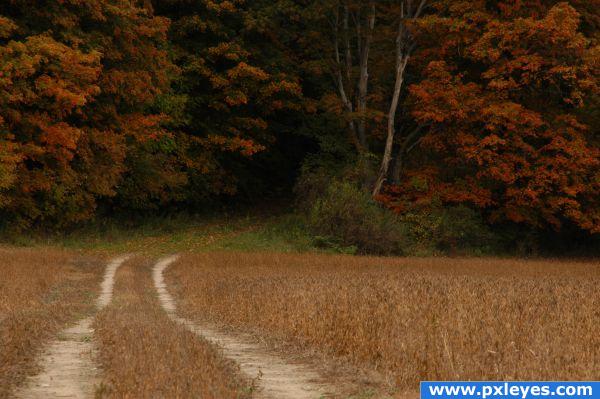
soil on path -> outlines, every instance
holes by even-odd
[[[100,382],[99,371],[94,361],[95,353],[92,324],[93,318],[89,317],[79,322],[74,326],[63,331],[56,340],[50,343],[43,352],[39,363],[42,371],[37,375],[29,378],[22,388],[15,393],[15,398],[23,399],[70,398],[94,398],[96,385]],[[128,257],[121,257],[111,261],[107,267],[101,288],[101,294],[97,301],[97,306],[99,310],[111,301],[115,272]]]
[[[163,275],[164,270],[177,259],[177,255],[160,260],[154,267],[153,278],[162,306],[172,319],[184,325],[190,330],[205,339],[217,345],[222,351],[224,356],[238,363],[242,372],[248,377],[255,380],[259,388],[256,397],[260,398],[283,399],[312,399],[333,396],[333,389],[323,382],[319,374],[305,365],[290,362],[280,356],[269,353],[256,344],[233,335],[221,332],[211,326],[198,324],[177,316],[175,302],[167,290]]]

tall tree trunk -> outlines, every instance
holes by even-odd
[[[416,128],[405,137],[397,152],[392,173],[392,183],[397,185],[400,181],[402,172],[404,168],[404,162],[406,157],[410,151],[412,147],[418,143],[416,141],[412,146],[411,143],[413,140],[419,136],[424,126],[419,126]]]
[[[375,28],[376,13],[375,4],[371,1],[369,4],[369,12],[367,18],[367,25],[365,34],[364,43],[361,47],[360,56],[360,71],[358,89],[358,96],[357,109],[360,119],[358,123],[358,137],[363,149],[368,151],[368,144],[366,134],[366,118],[367,106],[368,84],[369,75],[368,71],[370,51],[374,28]],[[359,36],[359,42],[361,39]]]
[[[398,150],[398,151],[394,160],[394,163],[391,174],[391,183],[395,185],[399,184],[400,182],[401,177],[403,168],[404,160],[404,154],[403,149],[401,146]]]
[[[420,0],[418,6],[415,8],[412,0],[404,0],[401,4],[401,17],[396,42],[396,65],[395,84],[390,108],[388,112],[387,135],[385,147],[378,176],[372,194],[374,197],[380,194],[389,172],[389,166],[392,159],[392,155],[395,135],[395,122],[401,91],[404,81],[404,74],[413,49],[415,44],[410,33],[403,22],[407,19],[414,19],[420,17],[428,0]]]
[[[350,141],[359,152],[362,151],[362,145],[359,139],[356,124],[353,118],[354,108],[352,100],[348,96],[345,86],[341,56],[339,46],[339,7],[335,12],[334,50],[336,65],[335,81],[342,102],[346,110],[350,116],[348,122],[348,136]],[[348,33],[349,26],[348,25],[349,13],[348,6],[346,5],[342,8],[344,9],[343,22],[345,49],[345,70],[348,82],[351,78],[352,59]]]
[[[395,84],[391,103],[387,119],[387,137],[381,165],[376,183],[372,195],[375,196],[379,195],[384,184],[387,179],[390,161],[391,161],[394,142],[395,130],[395,122],[401,91],[404,81],[404,73],[409,59],[409,55],[404,53],[403,34],[403,27],[400,27],[397,39],[397,48],[396,71]]]

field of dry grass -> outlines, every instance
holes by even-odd
[[[293,364],[297,360],[314,367],[333,386],[345,392],[364,392],[372,387],[399,397],[415,395],[420,380],[596,380],[600,378],[600,334],[596,333],[600,320],[600,262],[491,259],[418,259],[359,257],[313,254],[211,252],[184,255],[166,270],[167,287],[178,301],[178,311],[188,319],[215,324],[232,333],[249,333]],[[113,301],[96,315],[94,339],[103,376],[100,397],[164,397],[251,398],[253,382],[243,378],[237,365],[227,360],[211,345],[169,318],[158,302],[150,271],[156,259],[137,257],[125,263],[117,272]],[[106,259],[53,249],[0,249],[0,397],[5,397],[34,369],[40,349],[70,323],[93,313]]]
[[[34,369],[36,352],[61,329],[93,309],[103,268],[102,262],[84,258],[73,253],[57,250],[12,249],[0,248],[0,397],[4,397]]]
[[[293,343],[299,351],[315,351],[340,361],[386,374],[396,391],[414,391],[421,380],[595,380],[600,379],[600,335],[597,330],[600,323],[600,262],[577,262],[474,259],[405,259],[312,255],[290,255],[271,253],[210,253],[184,256],[166,272],[168,284],[179,301],[179,308],[188,317],[215,323],[241,331],[253,332],[267,341]]]
[[[96,337],[99,345],[99,359],[104,371],[104,382],[97,392],[101,397],[162,398],[193,397],[209,399],[250,398],[251,383],[238,378],[236,367],[223,359],[215,348],[169,318],[160,306],[151,279],[151,259],[136,258],[122,265],[117,273],[112,303],[98,314],[95,324]]]

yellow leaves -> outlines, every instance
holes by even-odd
[[[27,47],[24,43],[11,41],[6,47],[0,47],[0,90],[3,86],[7,87],[12,85],[15,80],[27,78],[35,73],[40,61],[40,57],[32,54],[27,54]]]
[[[139,39],[140,36],[144,36],[149,38],[160,37],[167,34],[170,24],[170,20],[166,18],[160,17],[154,17],[144,22],[137,25],[133,28],[134,38]]]
[[[18,154],[13,155],[19,159],[26,158],[40,160],[47,156],[62,168],[73,159],[82,131],[63,120],[89,102],[99,93],[97,82],[100,70],[98,53],[87,54],[58,42],[46,34],[28,37],[20,42],[12,41],[0,49],[0,119],[4,120],[8,130],[17,133],[20,140],[26,137],[37,137],[37,139],[21,144]],[[43,179],[39,176],[40,182],[30,182],[28,187],[48,188],[52,186],[47,177]],[[6,176],[6,158],[3,154],[3,172]],[[12,161],[11,168],[16,165]]]
[[[207,49],[207,53],[214,58],[218,58],[221,57],[228,60],[233,61],[239,61],[244,58],[248,57],[249,53],[241,48],[238,44],[231,42],[222,42],[217,45]]]
[[[119,99],[132,105],[147,104],[153,100],[160,90],[160,87],[156,87],[153,83],[151,71],[136,70],[132,71],[117,69],[107,69],[103,71],[100,83],[103,92],[107,94],[111,94],[115,99]]]
[[[596,76],[600,76],[600,44],[591,47],[587,50],[583,56],[585,63],[590,69],[592,75],[598,77]]]
[[[235,3],[240,3],[240,0],[236,1],[222,0],[220,1],[204,0],[204,3],[208,10],[214,11],[218,14],[227,13],[233,13],[237,11],[237,6],[236,8]]]
[[[230,85],[230,81],[219,75],[215,74],[214,74],[209,77],[209,79],[211,84],[214,89],[220,89],[225,88]]]
[[[2,16],[1,14],[0,17],[0,39],[10,37],[13,32],[17,29],[17,25],[10,19]]]
[[[232,138],[229,143],[229,149],[232,151],[239,151],[243,156],[249,157],[259,152],[263,151],[266,147],[262,145],[256,143],[252,140],[239,138]]]
[[[260,68],[250,65],[244,61],[240,61],[234,66],[221,73],[213,71],[207,63],[203,60],[202,65],[202,73],[209,81],[213,89],[219,92],[211,95],[210,107],[219,111],[229,111],[228,107],[241,107],[249,104],[253,101],[252,96],[257,94],[258,89],[255,84],[269,80],[269,74]],[[219,45],[208,49],[209,57],[221,56],[230,61],[239,61],[240,58],[247,55],[237,44],[231,43],[220,43]]]
[[[225,102],[230,106],[237,106],[244,105],[248,104],[248,97],[242,92],[238,90],[234,91],[232,91],[227,94],[225,98]]]
[[[17,166],[22,158],[16,151],[17,145],[10,140],[4,140],[0,138],[0,208],[8,201],[7,197],[3,195],[3,191],[10,189],[15,181],[17,180]],[[2,121],[0,117],[0,126],[2,125]]]
[[[241,62],[236,66],[227,71],[227,76],[232,80],[238,80],[246,78],[258,81],[264,81],[268,79],[269,75],[265,71],[260,68],[256,67],[250,65],[245,62]]]
[[[0,119],[5,122],[0,128],[0,179],[6,183],[7,147],[6,132],[14,133],[14,154],[26,161],[17,163],[19,180],[11,188],[11,199],[26,202],[26,206],[15,207],[15,215],[31,221],[49,217],[69,223],[92,216],[99,196],[114,196],[126,170],[141,181],[140,187],[133,187],[132,191],[143,192],[146,176],[157,176],[151,187],[158,187],[155,199],[166,193],[163,187],[178,187],[179,164],[173,153],[173,142],[163,127],[163,115],[147,115],[150,105],[168,88],[175,71],[166,51],[168,20],[152,16],[149,10],[134,2],[103,0],[53,0],[46,2],[15,1],[7,10],[19,25],[18,36],[11,36],[17,25],[0,16]],[[134,161],[139,161],[139,171],[132,171]]]
[[[259,114],[263,115],[284,109],[292,109],[299,110],[302,106],[298,101],[302,96],[302,89],[299,83],[288,80],[283,77],[272,77],[261,68],[254,66],[242,61],[223,72],[214,72],[208,64],[204,64],[202,73],[216,92],[206,95],[210,98],[209,107],[215,110],[223,112],[240,112],[246,106],[252,105],[261,107]]]
[[[66,164],[73,159],[75,151],[77,148],[78,141],[82,134],[81,130],[62,121],[55,122],[47,115],[37,113],[28,117],[28,121],[39,131],[39,140],[28,148],[25,152],[27,156],[32,159],[38,159],[47,154],[51,155],[55,160],[62,164]]]
[[[233,138],[217,135],[210,135],[206,140],[207,144],[208,144],[229,152],[237,152],[247,157],[250,157],[255,154],[264,150],[266,147],[257,143],[253,140],[239,137],[231,137]]]
[[[580,14],[567,2],[561,2],[552,7],[548,14],[543,20],[543,25],[547,31],[554,31],[557,36],[561,35],[568,32],[575,32],[578,30],[580,22]]]
[[[261,90],[261,94],[266,97],[272,96],[276,94],[282,93],[289,94],[296,97],[302,97],[302,87],[298,83],[285,80],[279,80],[277,81],[271,82]]]
[[[500,92],[513,90],[518,88],[519,86],[515,80],[511,77],[507,79],[493,79],[489,82],[487,87],[492,90],[495,90]]]
[[[154,140],[158,140],[164,136],[168,136],[171,134],[160,125],[167,120],[167,116],[161,114],[147,115],[143,113],[131,113],[122,116],[118,119],[120,131],[131,137],[139,143],[145,143]]]
[[[320,100],[319,104],[321,108],[323,108],[326,112],[334,114],[339,116],[345,114],[345,109],[338,95],[334,93],[326,93]]]
[[[453,79],[453,77],[449,70],[449,66],[443,61],[431,61],[427,67],[426,72],[427,76],[441,83],[450,83]]]
[[[62,147],[71,151],[77,149],[77,141],[82,133],[81,130],[71,126],[64,122],[60,122],[56,124],[43,126],[42,133],[40,139],[41,143],[46,144],[51,147]],[[69,153],[68,160],[73,156]]]
[[[238,117],[234,119],[235,124],[241,127],[246,130],[250,129],[254,130],[258,130],[265,131],[268,127],[268,123],[264,119],[256,117]]]
[[[30,36],[23,42],[10,42],[6,47],[0,47],[0,58],[3,62],[0,68],[0,91],[5,87],[10,90],[7,97],[12,104],[24,103],[30,105],[45,97],[50,97],[54,101],[47,106],[56,115],[65,115],[70,113],[74,108],[83,106],[94,96],[99,93],[99,87],[95,84],[100,73],[99,54],[95,53],[86,54],[58,42],[46,35]]]
[[[534,54],[530,55],[515,56],[513,59],[506,59],[501,62],[494,63],[489,69],[482,74],[482,78],[489,79],[488,87],[500,91],[510,91],[518,89],[523,86],[535,84],[544,79],[545,75],[539,73],[549,64],[541,56]]]
[[[482,147],[495,147],[502,146],[506,144],[506,141],[495,134],[491,134],[491,135],[485,137],[481,140],[479,145]]]
[[[38,92],[41,96],[52,97],[56,102],[64,107],[65,112],[67,112],[74,108],[84,106],[92,96],[99,93],[99,88],[94,85],[85,88],[86,90],[73,89],[68,81],[61,79],[54,79],[47,75],[42,75],[35,80],[34,84]]]

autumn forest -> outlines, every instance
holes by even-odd
[[[0,398],[415,399],[449,397],[477,391],[475,397],[522,396],[591,397],[592,388],[600,375],[600,21],[600,0],[0,0]]]
[[[599,245],[600,225],[600,0],[114,0],[1,0],[0,5],[0,226],[11,231],[39,228],[66,229],[116,214],[149,215],[226,207],[260,207],[284,201],[320,244],[379,254],[419,253],[428,245],[449,253],[469,248],[531,252],[544,247],[590,250]]]

